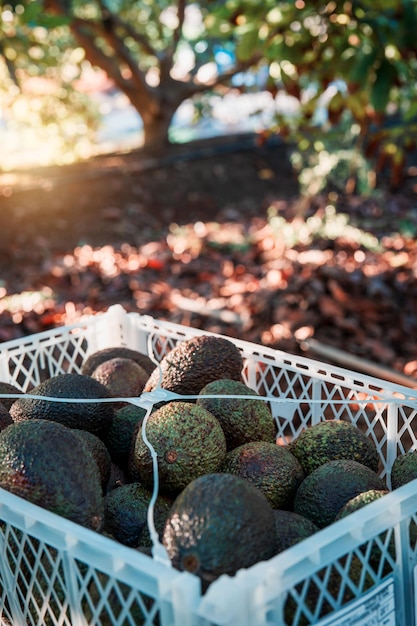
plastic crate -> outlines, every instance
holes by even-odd
[[[417,481],[412,482],[274,557],[237,573],[234,577],[222,576],[202,596],[198,577],[177,571],[165,562],[129,548],[42,509],[0,489],[0,623],[9,625],[104,626],[249,626],[322,624],[406,626],[416,625],[415,578],[416,565]],[[281,437],[293,437],[309,425],[324,419],[347,419],[361,427],[373,440],[379,451],[382,475],[389,481],[390,468],[397,455],[416,448],[417,440],[412,427],[417,415],[417,392],[388,382],[312,360],[235,339],[244,359],[243,379],[252,388],[268,398]],[[0,378],[26,391],[49,376],[65,372],[79,372],[88,355],[107,346],[122,345],[150,354],[158,361],[179,341],[207,332],[125,312],[118,304],[104,313],[75,324],[0,345]],[[149,393],[143,402],[153,402]]]

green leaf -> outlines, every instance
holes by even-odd
[[[411,0],[405,0],[403,8],[403,18],[399,35],[399,39],[402,43],[403,46],[413,48],[415,45],[415,38],[417,26],[417,11],[416,4]]]
[[[38,23],[39,17],[42,13],[42,3],[38,2],[32,2],[26,6],[24,11],[20,18],[21,23],[25,24],[34,23]]]
[[[72,21],[71,17],[58,16],[52,15],[42,15],[38,21],[38,25],[46,27],[44,28],[51,29],[56,28],[61,26],[65,26],[69,25]]]
[[[386,59],[384,59],[377,70],[375,82],[372,87],[370,99],[372,105],[376,112],[385,112],[389,100],[391,88],[397,75],[395,66]]]
[[[242,28],[239,29],[240,40],[237,46],[236,51],[237,56],[240,60],[245,61],[249,60],[259,45],[259,30],[257,24],[249,24]]]
[[[350,79],[353,83],[362,84],[367,81],[369,73],[372,67],[376,61],[378,53],[377,49],[373,48],[370,52],[360,52],[354,59],[354,64],[350,73]]]
[[[42,26],[48,29],[52,29],[61,26],[67,25],[73,20],[68,16],[61,16],[44,13],[42,10],[42,3],[36,2],[30,2],[25,9],[20,19],[21,23],[32,26]]]
[[[408,107],[404,114],[404,119],[406,122],[415,120],[417,116],[417,101],[412,101]]]
[[[266,50],[266,58],[273,60],[282,60],[287,58],[286,54],[288,49],[284,42],[284,38],[280,35],[273,38],[269,44]]]

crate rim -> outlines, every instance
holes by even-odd
[[[388,508],[384,497],[378,499],[347,516],[319,530],[311,536],[267,560],[259,562],[249,567],[238,570],[240,577],[244,571],[249,575],[255,570],[267,573],[270,568],[276,569],[275,576],[279,578],[286,576],[289,568],[294,569],[299,568],[302,563],[318,564],[317,555],[325,550],[331,552],[324,560],[320,559],[320,566],[324,567],[360,542],[364,543],[375,535],[371,521],[380,516],[385,518],[383,522],[378,524],[378,531],[382,533],[400,522],[404,517],[415,511],[415,497],[417,486],[417,478],[388,493],[390,501]],[[108,549],[115,564],[115,573],[120,576],[120,565],[137,569],[137,561],[145,563],[151,560],[160,574],[184,577],[195,576],[186,572],[181,572],[170,565],[132,548],[125,546],[119,542],[50,511],[0,487],[0,515],[6,515],[6,521],[22,531],[54,547],[64,548],[75,558],[83,560],[83,548],[88,547],[90,551],[89,558],[99,562],[103,547]],[[233,580],[235,576],[223,575],[218,580],[213,582],[207,593],[218,586],[220,580],[227,578]],[[63,544],[57,546],[57,536],[62,536]],[[357,523],[352,530],[352,515]],[[330,545],[328,537],[329,533],[333,535]]]
[[[149,333],[156,330],[164,331],[171,334],[175,331],[180,334],[187,335],[206,335],[224,337],[237,345],[246,357],[257,354],[255,347],[263,358],[268,357],[273,364],[281,362],[297,371],[304,370],[306,375],[312,373],[319,378],[326,379],[330,376],[335,384],[351,384],[362,387],[368,392],[375,395],[374,401],[390,399],[413,408],[417,407],[417,385],[414,394],[412,389],[398,383],[393,383],[384,379],[371,376],[357,371],[331,364],[321,360],[289,353],[282,350],[259,344],[255,344],[245,340],[165,320],[160,320],[148,314],[142,314],[136,311],[128,312],[119,303],[110,306],[107,310],[83,317],[77,322],[32,334],[5,342],[0,343],[0,360],[12,352],[36,341],[44,341],[88,327],[93,327],[98,323],[107,319],[119,322],[121,324],[125,321],[136,320],[142,325],[144,330]]]
[[[295,582],[310,575],[375,536],[391,528],[396,537],[407,516],[416,515],[415,495],[417,488],[417,479],[394,491],[389,490],[389,504],[382,498],[355,512],[355,525],[353,529],[351,515],[320,530],[311,537],[266,561],[259,562],[248,568],[239,570],[234,577],[224,575],[212,583],[205,595],[198,594],[197,577],[187,572],[180,572],[150,556],[138,552],[102,535],[44,509],[0,488],[0,517],[4,515],[7,523],[53,546],[54,541],[82,562],[82,548],[86,546],[90,549],[85,562],[139,589],[129,578],[144,563],[151,563],[157,580],[152,584],[158,586],[162,580],[163,599],[170,601],[175,594],[186,592],[188,581],[192,581],[191,598],[184,603],[184,610],[192,606],[192,613],[212,624],[209,612],[214,608],[227,613],[229,600],[225,597],[225,589],[240,591],[256,589],[264,597],[272,596],[273,587],[280,579],[283,590],[289,590]],[[278,366],[282,363],[292,370],[329,381],[328,369],[335,373],[334,383],[356,388],[364,386],[362,391],[372,393],[373,402],[383,401],[417,408],[417,395],[410,395],[411,390],[407,387],[302,356],[292,355],[282,351],[230,337],[242,351],[244,355],[262,358]],[[91,315],[72,324],[45,331],[0,344],[0,359],[10,357],[14,350],[21,349],[34,343],[97,326],[98,331],[108,319],[117,323],[126,331],[124,338],[129,337],[129,332],[140,329],[149,334],[164,334],[178,340],[180,336],[205,335],[228,336],[153,318],[136,312],[127,312],[119,305],[114,305],[106,311]],[[102,565],[111,562],[111,573],[107,572]],[[332,402],[330,397],[322,402]]]

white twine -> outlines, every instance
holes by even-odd
[[[324,398],[320,399],[298,398],[287,398],[272,396],[237,394],[177,394],[161,387],[162,371],[157,360],[152,356],[152,350],[149,350],[150,358],[159,368],[159,380],[155,389],[150,392],[145,392],[136,397],[82,398],[76,398],[54,397],[28,393],[0,393],[0,399],[30,399],[62,403],[83,404],[119,403],[120,402],[129,403],[145,409],[146,413],[142,423],[142,437],[151,454],[153,470],[153,488],[147,512],[147,522],[152,544],[152,555],[154,559],[170,567],[172,566],[171,562],[165,547],[159,540],[159,536],[155,526],[154,511],[159,492],[159,477],[157,453],[147,436],[146,427],[154,405],[160,402],[166,402],[184,400],[195,400],[199,398],[210,399],[218,399],[259,400],[279,404],[294,404],[307,403],[311,405],[322,405],[331,404],[341,406],[348,406],[352,404],[368,405],[373,404],[401,404],[401,398],[370,395],[364,398]]]
[[[13,394],[4,393],[0,393],[0,399],[6,399],[10,398],[21,399],[30,399],[41,400],[65,403],[78,403],[82,404],[99,403],[114,403],[125,402],[134,404],[143,408],[147,408],[150,404],[154,405],[162,401],[187,400],[194,400],[202,397],[212,399],[240,399],[259,400],[267,402],[280,403],[297,403],[322,404],[329,403],[337,405],[364,404],[379,404],[383,403],[390,404],[403,404],[404,401],[415,401],[417,404],[417,397],[404,399],[400,398],[389,398],[384,396],[378,397],[371,395],[365,398],[342,399],[328,398],[319,399],[301,398],[284,398],[273,396],[252,395],[240,394],[236,395],[232,394],[196,394],[190,395],[173,393],[157,386],[153,391],[143,393],[139,396],[135,397],[88,398],[76,398],[54,397],[28,393]]]

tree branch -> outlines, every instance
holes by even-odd
[[[20,89],[20,85],[16,74],[16,69],[12,60],[7,57],[5,49],[4,44],[1,40],[0,43],[0,54],[4,59],[7,70],[11,79],[16,86]]]
[[[186,0],[178,0],[177,14],[178,22],[173,32],[171,42],[160,55],[159,58],[161,82],[166,82],[170,80],[170,74],[174,64],[174,56],[182,36],[182,30],[185,18],[185,14]]]
[[[71,18],[70,28],[79,45],[84,48],[87,58],[91,64],[100,67],[115,83],[120,90],[128,95],[133,105],[139,110],[139,106],[144,110],[151,100],[153,88],[147,84],[144,75],[121,36],[117,35],[114,24],[118,22],[118,17],[109,11],[103,2],[99,0],[99,6],[102,12],[102,21],[87,20],[71,15],[65,2],[58,0],[47,0],[47,9],[57,14]],[[105,52],[95,39],[102,38],[114,52],[114,59]],[[131,73],[130,77],[124,76],[120,67],[121,63],[126,65]]]
[[[114,25],[124,30],[126,34],[130,36],[142,49],[145,53],[151,56],[157,57],[159,55],[153,46],[152,46],[147,38],[136,30],[128,23],[121,18],[117,14],[111,13],[111,18]]]
[[[109,9],[103,0],[97,0],[101,10],[102,18],[101,24],[96,22],[84,21],[84,24],[94,27],[98,30],[98,34],[113,48],[117,55],[127,66],[131,72],[133,78],[138,84],[140,88],[148,88],[144,74],[140,69],[130,50],[126,45],[124,40],[126,35],[132,37],[141,47],[144,52],[151,56],[157,56],[157,52],[151,45],[147,38],[136,31],[131,25],[127,23]],[[123,35],[118,35],[117,30],[125,31]]]
[[[238,61],[233,67],[215,76],[210,80],[201,83],[194,79],[189,81],[186,83],[189,87],[190,91],[190,95],[203,92],[209,88],[214,88],[214,87],[227,84],[236,74],[247,70],[255,65],[264,57],[259,53],[253,55],[248,61]]]
[[[107,55],[95,44],[94,39],[89,33],[88,35],[80,23],[72,23],[71,29],[75,38],[80,46],[85,49],[86,57],[91,64],[91,65],[99,67],[107,73],[108,75],[122,91],[131,92],[134,88],[133,81],[123,76],[120,70],[120,66],[117,62]]]
[[[185,17],[186,0],[178,0],[178,6],[177,10],[178,24],[173,32],[172,41],[172,57],[175,53],[182,36],[182,30],[184,25]]]
[[[129,49],[124,42],[123,38],[118,36],[113,26],[109,28],[101,28],[100,34],[104,40],[114,51],[116,58],[127,66],[131,74],[133,82],[137,85],[138,89],[143,89],[147,90],[148,86],[146,82],[144,73],[140,69],[137,62],[132,55]],[[74,23],[74,27],[76,27],[76,23]]]

